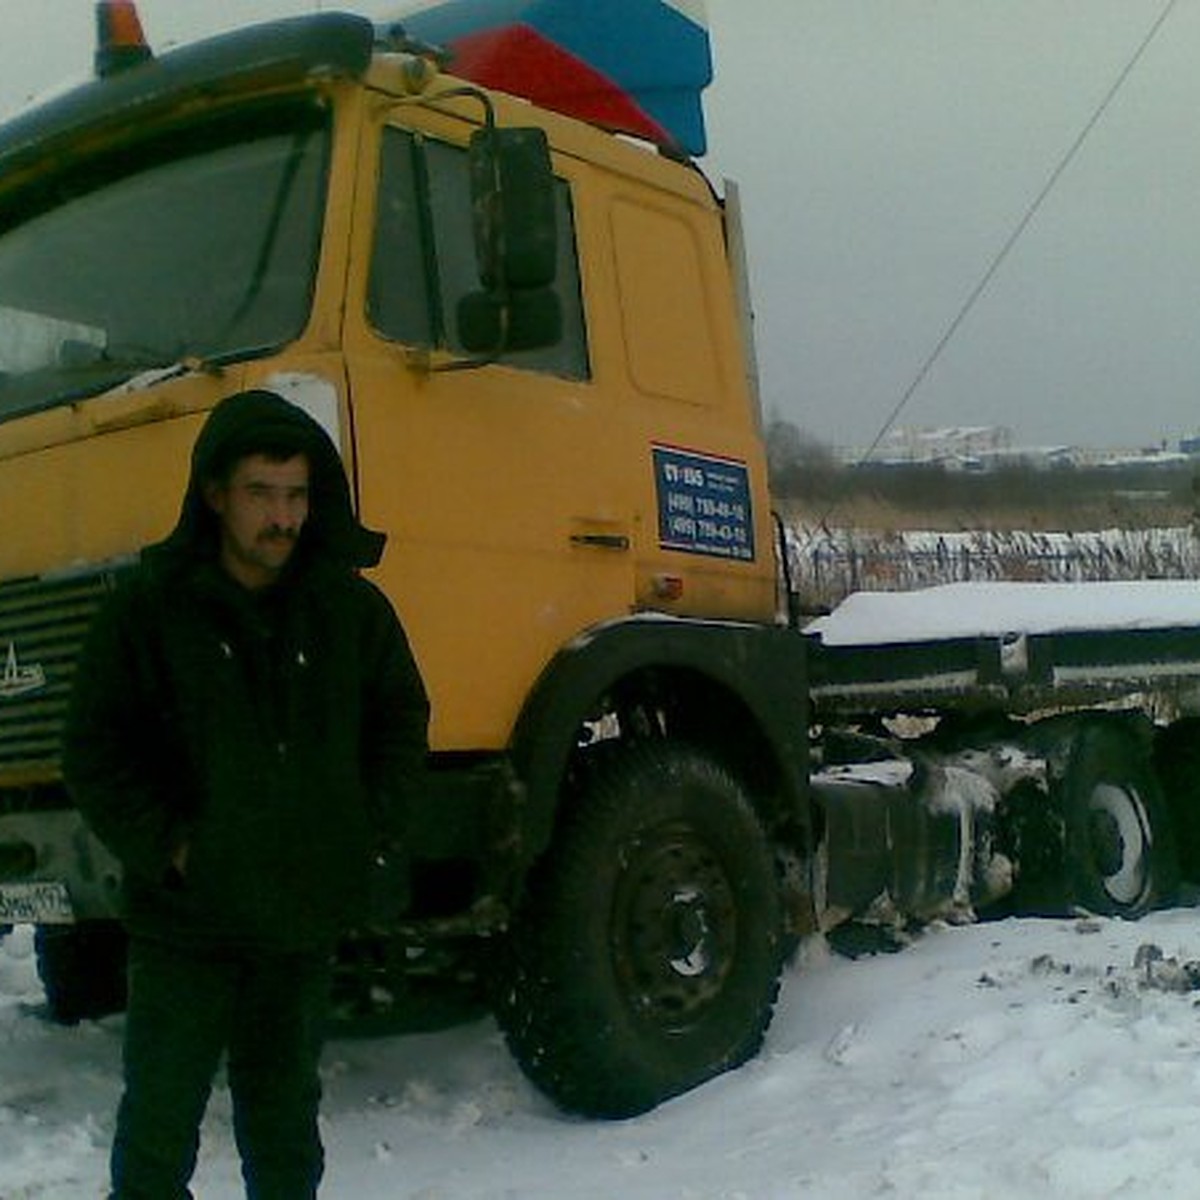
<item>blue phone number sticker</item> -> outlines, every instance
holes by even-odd
[[[745,464],[739,461],[666,446],[653,446],[653,453],[658,509],[660,546],[664,549],[752,562],[755,556],[752,509],[748,471]]]

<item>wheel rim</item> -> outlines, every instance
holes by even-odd
[[[1088,832],[1090,853],[1105,893],[1118,905],[1134,905],[1142,899],[1150,882],[1150,862],[1151,840],[1148,815],[1137,789],[1101,782],[1093,790],[1088,803]]]
[[[730,881],[715,854],[690,826],[676,823],[651,832],[628,850],[616,890],[613,935],[614,964],[629,1006],[636,1016],[672,1031],[680,1031],[694,1024],[719,996],[732,970],[737,944],[736,899]]]

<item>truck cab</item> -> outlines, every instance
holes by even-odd
[[[236,31],[155,57],[144,45],[98,55],[99,77],[0,126],[0,510],[7,514],[0,575],[0,921],[38,922],[50,1005],[86,1013],[80,933],[118,916],[119,867],[83,826],[59,780],[59,741],[76,659],[90,616],[140,552],[173,526],[196,434],[221,398],[252,386],[274,390],[318,419],[340,448],[362,522],[389,535],[376,579],[401,615],[432,697],[431,797],[413,835],[414,907],[398,937],[416,959],[434,939],[515,937],[508,1027],[524,1061],[540,1061],[529,1008],[543,1008],[545,936],[515,930],[577,922],[584,901],[556,872],[562,833],[596,791],[624,793],[606,866],[647,837],[630,815],[684,761],[696,805],[735,813],[699,836],[677,811],[658,815],[639,875],[611,880],[626,910],[625,950],[603,980],[631,1028],[622,1054],[644,1065],[646,1038],[663,1050],[629,1090],[598,1097],[584,1087],[567,1049],[535,1077],[564,1104],[584,1111],[633,1112],[746,1056],[761,1038],[778,978],[783,925],[771,844],[797,857],[806,847],[803,641],[778,627],[774,537],[729,212],[700,172],[677,154],[444,74],[406,33],[345,14],[322,13]],[[764,879],[745,885],[719,845],[742,840]],[[738,911],[747,886],[767,909],[755,937]],[[724,750],[714,762],[694,748],[719,729]],[[596,848],[604,838],[581,828],[567,837]]]

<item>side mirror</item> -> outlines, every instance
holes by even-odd
[[[562,339],[562,308],[558,295],[552,290],[557,272],[558,239],[554,177],[546,134],[537,128],[499,128],[490,122],[471,136],[468,153],[475,248],[482,290],[462,297],[456,313],[460,343],[469,353],[484,356],[480,361],[492,361],[505,353],[551,346]]]
[[[510,292],[506,295],[493,292],[474,292],[463,297],[458,304],[457,315],[459,337],[464,349],[473,354],[492,355],[499,351],[517,352],[553,345],[562,339],[562,308],[558,297],[549,287]]]
[[[500,128],[490,125],[472,134],[468,150],[475,242],[481,282],[487,292],[551,287],[556,277],[557,235],[555,209],[555,184],[545,132],[535,128]]]

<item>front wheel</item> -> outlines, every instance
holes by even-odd
[[[497,1011],[515,1057],[528,1076],[562,1108],[587,1115],[618,1118],[634,1115],[752,1057],[761,1045],[778,990],[781,964],[781,908],[773,857],[763,829],[742,787],[730,774],[696,750],[663,741],[615,750],[594,767],[531,883],[512,940],[512,964]]]

